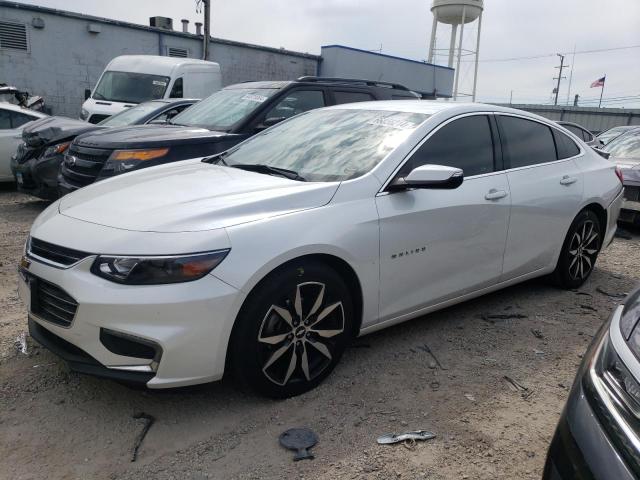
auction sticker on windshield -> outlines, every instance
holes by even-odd
[[[268,97],[256,94],[246,94],[240,99],[244,100],[262,103],[267,100]]]
[[[368,124],[381,126],[404,130],[407,129],[414,129],[417,125],[416,123],[406,120],[395,119],[391,117],[385,117],[381,116],[381,117],[374,118],[367,122]]]

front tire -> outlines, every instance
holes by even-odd
[[[564,242],[556,268],[552,275],[553,282],[562,288],[571,289],[579,288],[586,281],[593,271],[602,243],[603,234],[599,219],[592,210],[583,210],[572,222]]]
[[[349,290],[342,278],[331,268],[317,262],[303,261],[282,268],[272,273],[251,292],[239,314],[232,338],[231,351],[231,366],[237,381],[248,386],[259,393],[274,398],[285,398],[301,394],[314,388],[329,375],[338,362],[352,334],[353,326],[353,304]]]

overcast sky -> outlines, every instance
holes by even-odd
[[[485,0],[478,82],[478,100],[507,103],[513,90],[513,103],[550,103],[559,61],[556,53],[622,47],[640,45],[640,0],[538,0],[534,2],[519,0]],[[318,54],[322,44],[341,44],[368,50],[381,49],[383,53],[421,60],[426,60],[432,21],[429,0],[212,0],[212,36]],[[575,94],[579,94],[584,102],[597,105],[600,88],[589,88],[590,83],[607,74],[603,106],[640,108],[640,48],[586,54],[568,55],[565,63],[572,64],[571,103]],[[188,18],[192,23],[203,18],[197,13],[194,0],[19,0],[28,3],[146,24],[150,16],[165,16],[174,18],[174,28],[181,29],[180,18]],[[464,48],[472,48],[476,30],[473,23],[465,32]],[[466,63],[461,69],[463,86],[470,88],[471,63]],[[567,101],[570,67],[561,86],[559,99],[563,104]],[[447,47],[449,31],[442,25],[438,31],[438,47]],[[490,60],[547,54],[554,55],[536,59],[498,62]],[[446,63],[446,58],[440,56],[435,63]],[[630,96],[637,96],[635,100],[624,100]]]

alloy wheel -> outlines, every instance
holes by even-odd
[[[598,228],[592,220],[586,220],[582,225],[577,228],[572,237],[568,253],[570,258],[569,267],[569,274],[572,279],[579,280],[585,279],[589,274],[593,268],[599,249],[599,245],[600,237]]]
[[[298,382],[309,382],[318,377],[331,363],[335,354],[336,341],[345,330],[345,318],[344,309],[341,299],[331,299],[323,282],[305,282],[297,285],[294,292],[285,295],[270,307],[262,321],[258,334],[262,371],[270,381],[280,386]]]

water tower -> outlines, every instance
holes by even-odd
[[[455,57],[456,62],[453,95],[454,100],[460,95],[471,96],[474,102],[475,100],[477,79],[479,50],[483,8],[483,0],[433,0],[431,10],[433,14],[433,23],[429,51],[428,62],[432,64],[434,52],[446,49],[435,49],[436,33],[438,23],[451,24],[451,36],[448,51],[448,66],[453,67]],[[472,94],[458,92],[461,58],[470,56],[473,55],[475,62],[473,80]],[[477,36],[474,50],[462,49],[465,25],[478,19]],[[460,37],[456,48],[456,41],[458,26],[461,24]]]

